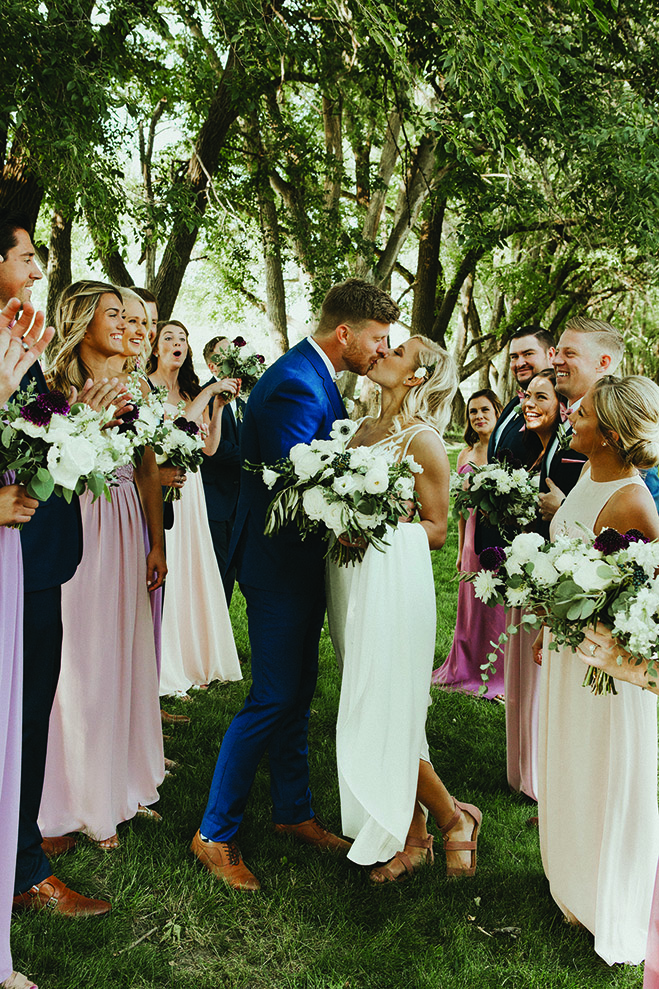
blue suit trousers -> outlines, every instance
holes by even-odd
[[[307,732],[310,704],[315,690],[318,668],[318,649],[325,609],[324,582],[315,580],[310,587],[293,592],[241,586],[247,605],[253,684],[243,707],[234,718],[223,739],[212,782],[207,806],[200,830],[205,837],[215,841],[230,841],[238,829],[259,763],[267,750],[269,758],[274,823],[297,824],[313,817],[309,784]]]

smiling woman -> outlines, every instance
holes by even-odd
[[[149,597],[161,584],[166,572],[163,541],[160,485],[153,452],[147,448],[138,467],[117,470],[110,503],[99,497],[94,503],[88,491],[80,499],[84,552],[76,574],[62,589],[63,638],[61,675],[50,724],[45,782],[39,822],[43,833],[54,836],[81,830],[106,851],[118,846],[117,825],[137,814],[140,805],[158,800],[157,788],[164,775],[154,632]],[[105,283],[79,282],[67,288],[60,299],[57,326],[61,347],[53,367],[51,380],[68,394],[72,386],[82,391],[88,378],[97,384],[118,379],[125,359],[123,301],[119,290]],[[145,547],[145,522],[150,548]]]

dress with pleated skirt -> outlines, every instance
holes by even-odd
[[[174,502],[174,525],[166,534],[166,543],[168,571],[161,627],[162,651],[160,678],[160,695],[182,695],[192,687],[207,684],[215,680],[236,681],[242,678],[223,586],[212,542],[201,475],[200,471],[188,474],[180,499]],[[169,404],[167,408],[173,415],[175,408]]]
[[[609,964],[620,963],[638,964],[645,956],[654,880],[659,852],[659,815],[657,807],[657,696],[626,682],[616,682],[617,694],[596,695],[583,685],[585,666],[567,646],[550,652],[545,632],[541,683],[539,729],[538,798],[541,855],[552,896],[569,920],[576,920],[594,934],[596,952]],[[603,508],[615,491],[629,484],[644,484],[639,477],[608,482],[593,482],[588,468],[556,513],[551,528],[551,538],[560,533],[574,537],[584,535],[578,523],[592,530]]]
[[[83,532],[83,557],[74,577],[62,587],[63,646],[62,666],[50,722],[45,777],[39,824],[42,834],[55,836],[79,830],[100,841],[114,835],[118,824],[135,816],[139,804],[149,805],[158,800],[157,788],[165,776],[153,621],[146,583],[146,553],[143,516],[131,466],[116,470],[111,504],[102,496],[94,502],[88,491],[80,497]]]

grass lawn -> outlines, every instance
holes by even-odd
[[[239,684],[211,686],[190,704],[170,703],[168,709],[191,714],[192,724],[170,728],[165,752],[182,767],[164,782],[158,808],[165,818],[162,826],[140,819],[120,828],[121,850],[106,854],[82,840],[77,851],[56,861],[55,873],[77,891],[111,899],[115,908],[107,919],[71,921],[43,912],[13,920],[14,967],[31,975],[42,989],[165,987],[188,989],[457,989],[549,987],[641,987],[643,968],[606,966],[594,953],[591,934],[566,926],[551,899],[541,866],[536,832],[525,825],[535,805],[508,790],[506,779],[504,709],[498,704],[434,690],[427,728],[433,763],[452,793],[481,807],[484,817],[476,878],[469,880],[446,880],[440,840],[436,864],[406,882],[371,888],[365,871],[271,833],[267,764],[260,767],[239,838],[246,861],[263,883],[262,893],[235,893],[211,877],[187,851],[201,817],[222,734],[249,689],[249,654],[243,598],[236,592],[231,610],[245,680]],[[334,739],[340,683],[327,630],[321,642],[321,669],[309,730],[311,777],[317,811],[337,831],[340,827]],[[436,579],[438,623],[436,666],[446,657],[452,637],[458,588],[454,581],[457,534],[453,525],[445,549],[433,554]]]

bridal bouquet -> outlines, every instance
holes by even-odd
[[[132,372],[128,379],[128,387],[131,397],[132,409],[122,415],[122,422],[119,428],[120,432],[130,434],[133,442],[134,462],[138,462],[142,459],[145,447],[150,445],[157,453],[161,447],[168,429],[164,405],[167,395],[167,389],[163,387],[156,388],[143,395],[141,385],[145,378],[137,372]]]
[[[211,356],[210,361],[217,367],[218,373],[221,377],[232,378],[239,378],[241,382],[241,391],[248,394],[254,386],[259,378],[265,370],[265,359],[263,355],[246,350],[247,344],[243,337],[239,336],[234,339],[229,347],[219,353]],[[238,419],[242,418],[242,408],[237,405],[236,414]],[[230,399],[234,397],[231,392],[222,392],[222,397]]]
[[[81,402],[70,406],[64,394],[55,390],[36,396],[32,385],[27,391],[21,392],[0,411],[0,473],[10,470],[15,472],[16,483],[24,485],[31,497],[45,502],[54,492],[69,502],[75,494],[80,494],[88,487],[95,499],[103,493],[109,501],[111,476],[115,469],[131,461],[133,450],[131,438],[121,433],[119,427],[106,428],[113,415],[112,411],[97,412]]]
[[[288,457],[273,466],[248,465],[249,469],[260,471],[268,489],[281,485],[267,511],[265,533],[271,535],[290,522],[294,522],[304,537],[310,532],[320,531],[330,544],[328,556],[341,566],[362,560],[368,544],[383,552],[387,544],[385,537],[389,527],[396,528],[401,517],[409,517],[409,502],[414,499],[414,474],[423,471],[411,455],[398,462],[381,448],[360,446],[347,450],[348,444],[358,425],[350,420],[338,420],[333,424],[330,439],[292,446]],[[349,542],[363,544],[348,547],[338,541],[339,536],[346,536]]]
[[[530,627],[548,626],[553,634],[552,650],[565,643],[574,650],[583,640],[585,627],[602,622],[625,649],[640,660],[648,660],[652,671],[659,651],[659,577],[654,576],[659,567],[659,542],[648,542],[640,532],[632,529],[623,534],[607,528],[596,537],[586,528],[582,539],[558,535],[554,543],[545,542],[536,532],[519,534],[506,549],[495,547],[482,552],[479,559],[483,570],[465,577],[473,581],[476,596],[489,605],[502,604],[530,609],[522,621]],[[602,671],[589,666],[584,681],[595,693],[616,692],[613,679]]]
[[[158,464],[164,464],[181,469],[186,472],[196,473],[204,460],[202,451],[204,442],[200,434],[199,426],[181,415],[172,420],[168,419],[164,421],[162,433],[153,446]],[[169,502],[181,499],[181,489],[169,485],[165,491],[164,500]]]
[[[481,513],[489,525],[502,528],[509,527],[518,531],[535,520],[538,500],[538,489],[528,472],[523,468],[495,462],[480,466],[475,466],[471,472],[460,475],[453,483],[452,490],[454,497],[453,515],[467,517],[470,508]]]

